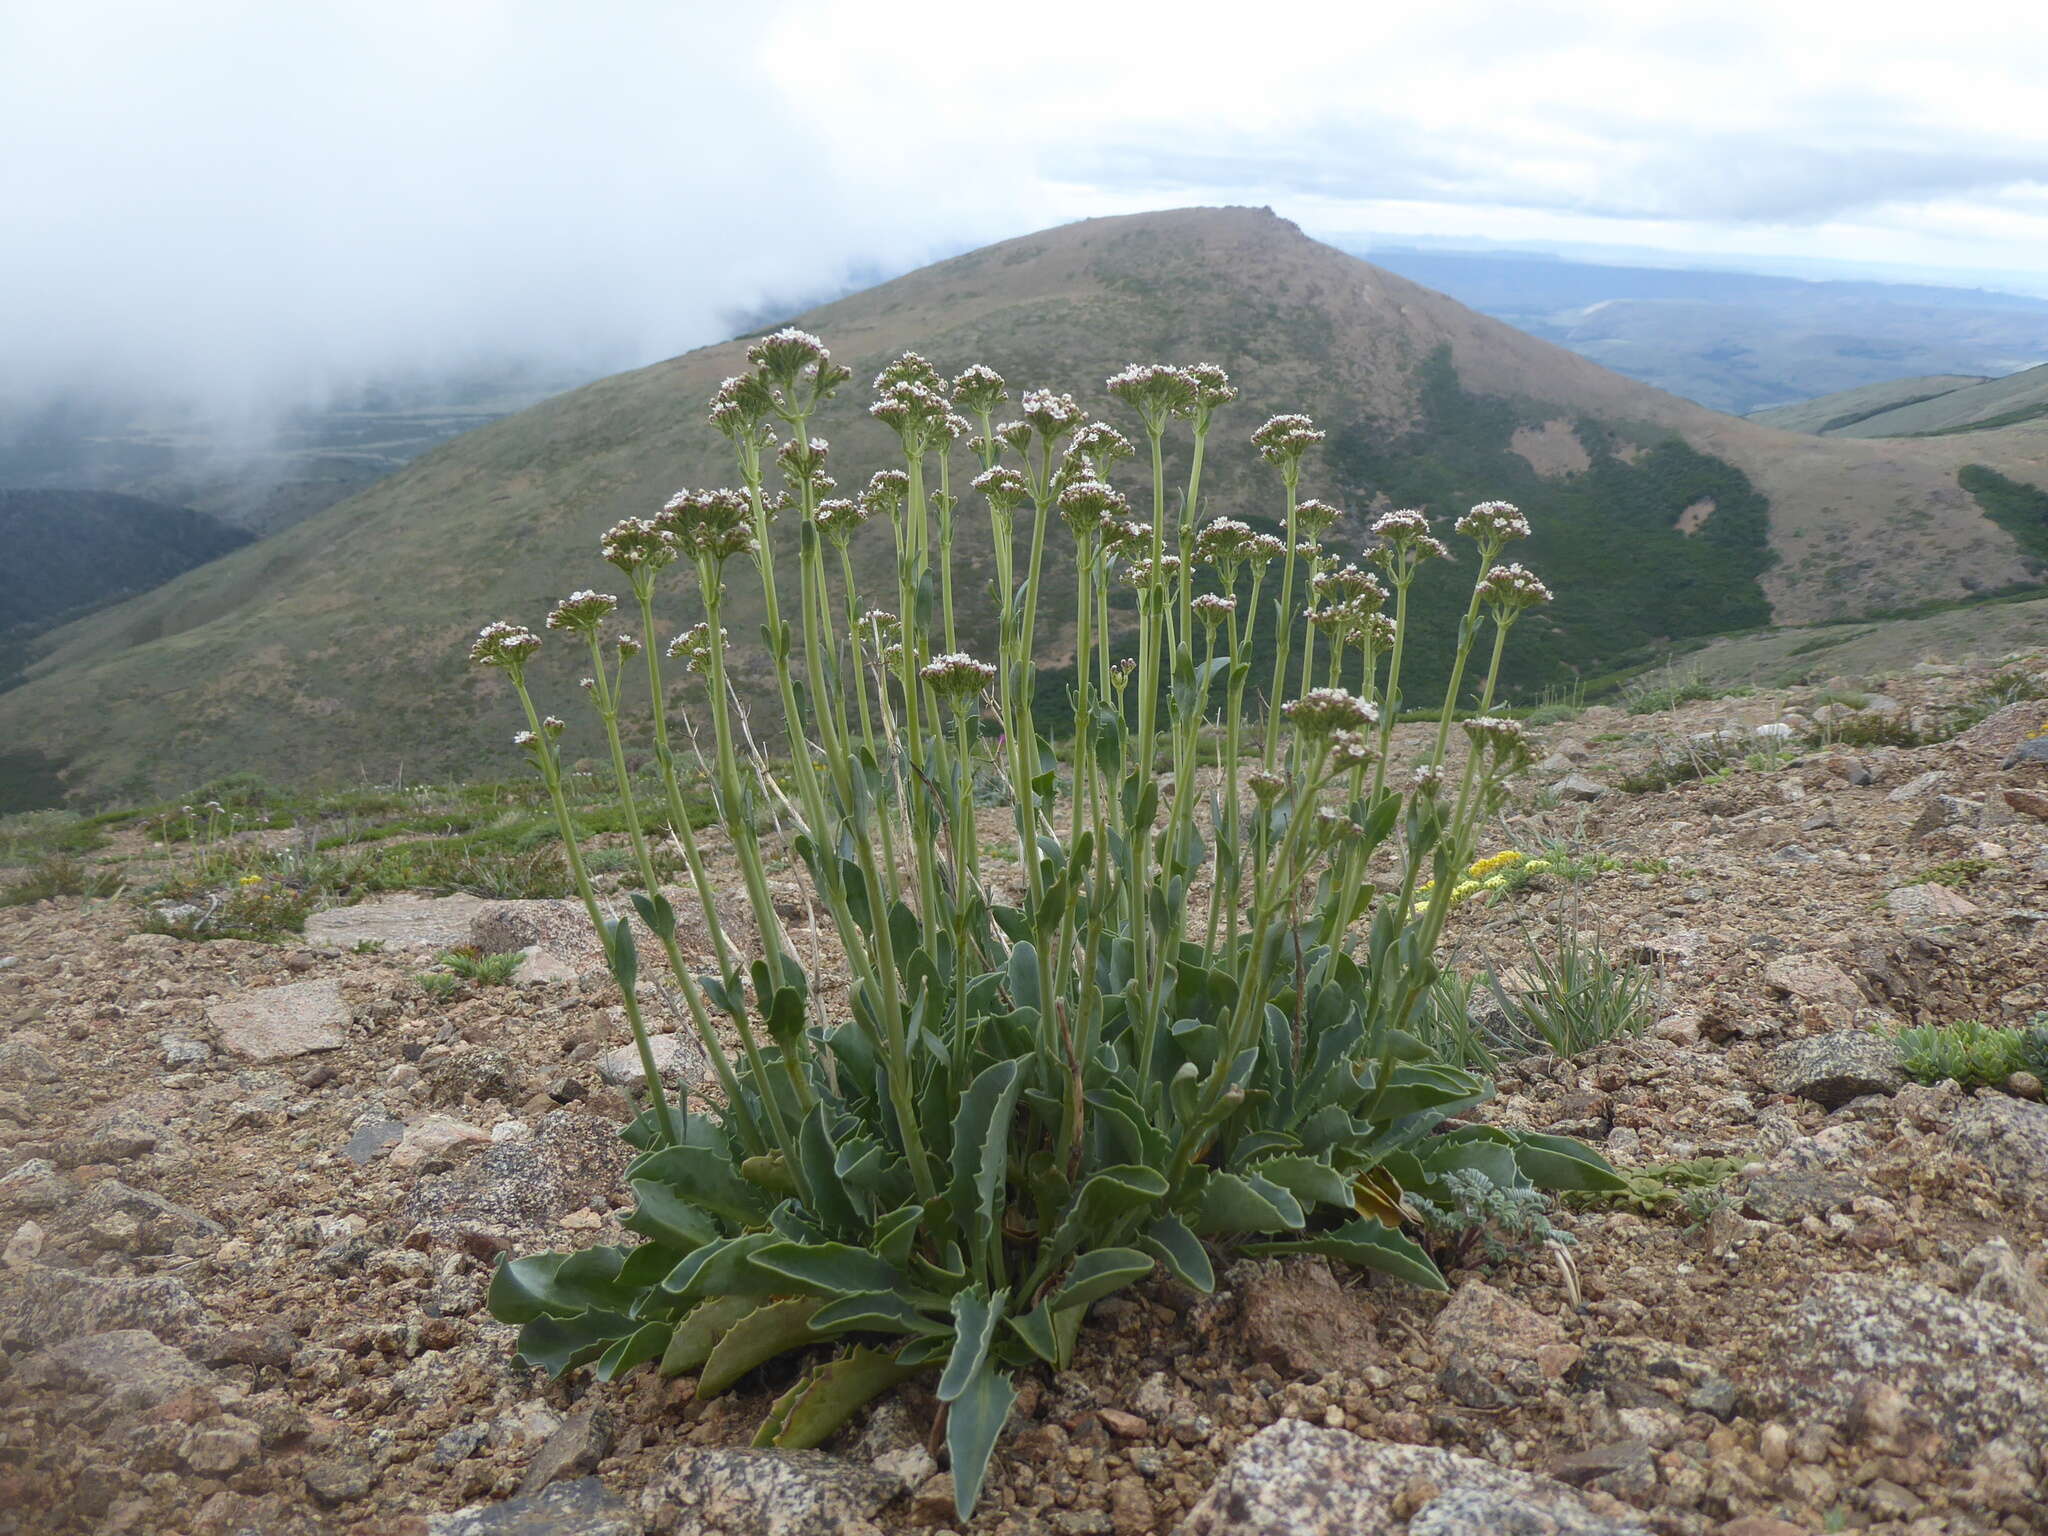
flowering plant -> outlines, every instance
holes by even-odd
[[[903,457],[855,498],[838,498],[812,418],[849,376],[816,338],[788,330],[758,341],[710,413],[734,448],[737,488],[680,493],[652,519],[619,524],[603,543],[632,596],[576,592],[548,620],[580,645],[642,885],[626,915],[599,902],[561,792],[560,722],[540,714],[528,684],[540,637],[514,624],[487,625],[472,654],[510,677],[528,719],[519,741],[552,793],[572,875],[608,952],[653,1101],[631,1130],[634,1246],[522,1257],[497,1271],[492,1309],[522,1327],[521,1355],[551,1369],[694,1371],[706,1397],[783,1352],[812,1360],[768,1414],[758,1444],[814,1446],[892,1382],[933,1370],[962,1518],[975,1503],[1021,1367],[1067,1365],[1091,1303],[1160,1270],[1199,1290],[1213,1285],[1213,1253],[1319,1253],[1440,1289],[1441,1275],[1405,1227],[1404,1197],[1448,1198],[1452,1176],[1516,1189],[1612,1187],[1612,1170],[1574,1142],[1444,1121],[1488,1096],[1484,1081],[1428,1057],[1404,1025],[1436,973],[1436,943],[1479,822],[1527,756],[1517,726],[1488,716],[1507,632],[1542,584],[1495,557],[1527,524],[1498,502],[1467,515],[1481,558],[1447,693],[1412,781],[1388,782],[1409,591],[1424,563],[1449,556],[1419,511],[1382,517],[1370,557],[1386,578],[1325,566],[1316,544],[1340,514],[1295,493],[1321,433],[1303,416],[1274,416],[1252,438],[1278,476],[1284,539],[1200,511],[1204,448],[1233,391],[1219,368],[1134,365],[1106,383],[1142,433],[1136,442],[1049,389],[1028,392],[1010,421],[1004,380],[980,365],[949,381],[913,353],[880,372],[870,414],[895,432]],[[682,799],[655,613],[658,578],[671,564],[691,570],[702,620],[666,649],[703,675],[714,797],[742,874],[744,914],[715,899]],[[767,653],[790,750],[786,770],[740,753],[723,610],[728,567],[745,559],[759,576]],[[1072,784],[1033,715],[1046,547],[1061,528],[1075,566]],[[829,1007],[795,954],[770,893],[761,811],[775,805],[847,972],[845,1004]],[[651,937],[716,1081],[702,1113],[671,1101],[653,1060],[639,948]],[[963,527],[955,458],[982,502],[995,565],[996,655],[968,656],[957,638],[952,547]],[[692,966],[648,851],[650,827],[675,838],[713,960]],[[643,670],[661,803],[637,802],[618,723],[634,662]],[[976,776],[1004,783],[1020,877],[1010,889],[982,869]],[[872,521],[894,542],[894,593],[861,592],[848,547]],[[1495,638],[1461,761],[1450,751],[1460,678],[1486,624]],[[1263,598],[1279,635],[1264,699],[1247,698]],[[1163,446],[1181,428],[1192,433],[1191,470],[1171,518]],[[1107,479],[1121,459],[1150,457],[1149,517]],[[1292,667],[1296,589],[1305,580],[1323,614]],[[779,514],[797,523],[793,582],[770,529]],[[1204,729],[1222,735],[1221,766],[1205,784],[1198,768]],[[1266,738],[1247,772],[1244,723],[1263,704]],[[1135,591],[1135,624],[1111,625],[1115,584]]]

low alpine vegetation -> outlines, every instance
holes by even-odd
[[[1951,1080],[1966,1088],[1997,1086],[2022,1070],[2040,1078],[2048,1065],[2048,1016],[2039,1016],[2029,1028],[1997,1028],[1972,1020],[1902,1029],[1896,1037],[1901,1069],[1918,1081],[1931,1084]]]
[[[1428,749],[1412,775],[1390,767],[1411,586],[1452,554],[1419,510],[1383,514],[1358,562],[1322,544],[1339,512],[1298,490],[1322,434],[1302,415],[1274,416],[1251,435],[1273,476],[1276,537],[1203,509],[1204,448],[1235,392],[1219,368],[1134,365],[1106,382],[1130,434],[1048,388],[1021,395],[981,365],[948,380],[912,353],[875,378],[870,413],[901,445],[900,463],[843,492],[811,419],[850,376],[813,336],[786,330],[759,340],[709,412],[734,449],[735,485],[684,491],[602,539],[624,595],[579,589],[548,614],[603,731],[637,888],[628,914],[601,903],[563,784],[562,725],[536,698],[541,633],[508,621],[484,626],[471,655],[506,676],[526,717],[516,741],[548,789],[572,882],[601,937],[653,1098],[629,1138],[636,1246],[533,1255],[500,1265],[490,1298],[527,1360],[553,1370],[694,1372],[703,1398],[785,1354],[801,1354],[756,1443],[815,1446],[893,1382],[934,1372],[960,1514],[972,1510],[1023,1368],[1067,1366],[1092,1303],[1160,1272],[1207,1291],[1218,1254],[1316,1253],[1439,1289],[1442,1275],[1408,1229],[1411,1210],[1528,1212],[1537,1191],[1619,1188],[1614,1171],[1574,1141],[1446,1121],[1489,1096],[1483,1079],[1431,1056],[1409,1029],[1479,825],[1527,757],[1519,725],[1488,715],[1510,629],[1548,590],[1502,553],[1529,528],[1512,505],[1485,502],[1456,521],[1479,555]],[[766,611],[763,639],[789,752],[786,771],[760,757],[732,702],[726,585],[751,567]],[[713,893],[670,729],[671,662],[701,681],[691,720],[709,739],[711,792],[745,892],[738,910]],[[846,969],[845,1001],[828,1006],[785,929],[767,870],[784,853],[803,865],[810,907]],[[717,1092],[697,1109],[664,1092],[645,1015],[670,999],[705,1051]],[[992,658],[967,655],[957,639],[956,549],[970,539],[990,549],[999,644]],[[1073,649],[1072,748],[1057,755],[1036,717],[1039,625],[1058,621]],[[1072,614],[1044,613],[1040,577],[1051,539],[1068,540],[1080,575]],[[894,590],[861,591],[849,548],[866,537],[893,545]],[[655,847],[675,848],[696,910],[686,930],[655,875]],[[1186,484],[1168,491],[1165,443],[1190,436]],[[658,768],[652,784],[628,770],[626,720]],[[980,808],[1008,824],[1006,858],[990,858]],[[685,613],[661,624],[670,573],[686,576]],[[1131,458],[1151,471],[1134,498],[1114,477]]]

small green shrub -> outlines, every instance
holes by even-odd
[[[274,943],[300,933],[314,902],[312,891],[251,873],[223,890],[211,891],[172,887],[171,905],[155,908],[143,922],[144,931],[163,933],[191,941],[234,939]]]
[[[2017,1051],[2017,1068],[2048,1084],[2048,1014],[2035,1016],[2034,1022],[2022,1032]]]
[[[1941,885],[1951,888],[1959,888],[1975,880],[1992,867],[1992,860],[1972,857],[1944,861],[1928,867],[1916,877],[1916,882]]]
[[[1896,1037],[1901,1069],[1918,1081],[1930,1084],[1952,1079],[1967,1089],[1997,1085],[2021,1068],[2034,1031],[1996,1028],[1971,1019],[1950,1024],[1912,1027],[1900,1031]]]
[[[508,986],[525,957],[517,952],[487,954],[473,947],[462,947],[439,954],[438,961],[458,978],[483,986]]]
[[[460,975],[447,971],[437,971],[416,974],[415,980],[430,997],[436,1000],[446,1000],[462,989],[465,979]]]

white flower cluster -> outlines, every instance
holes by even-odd
[[[1517,562],[1490,568],[1477,584],[1481,600],[1510,612],[1553,601],[1553,594],[1544,582]]]
[[[542,640],[527,627],[504,621],[493,621],[482,627],[471,647],[468,658],[475,664],[500,666],[513,671],[520,669],[529,658],[541,648]]]
[[[1309,690],[1282,707],[1282,714],[1303,734],[1312,737],[1326,736],[1337,731],[1360,731],[1378,722],[1379,712],[1377,706],[1352,693],[1336,688],[1324,687]]]
[[[1453,525],[1457,532],[1481,543],[1497,546],[1510,540],[1529,537],[1531,530],[1528,520],[1514,504],[1505,501],[1496,500],[1477,503]]]
[[[627,518],[614,525],[602,538],[600,548],[604,559],[622,571],[629,573],[637,569],[657,570],[672,562],[679,552],[679,542],[673,532],[648,519]]]
[[[1282,414],[1271,417],[1252,434],[1251,441],[1262,457],[1268,462],[1291,472],[1297,469],[1307,450],[1323,442],[1327,435],[1315,427],[1310,418],[1300,414]]]
[[[547,616],[546,625],[551,629],[594,635],[605,619],[618,609],[618,599],[615,595],[586,590],[573,593],[556,605]]]
[[[996,667],[960,652],[940,654],[920,669],[919,675],[941,698],[961,706],[983,692],[996,680]]]

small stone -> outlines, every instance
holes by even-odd
[[[308,943],[351,951],[359,944],[386,950],[441,951],[468,943],[471,927],[478,913],[489,904],[467,893],[441,897],[422,897],[404,894],[372,898],[352,906],[333,908],[309,914],[303,928]]]
[[[373,1118],[364,1121],[354,1132],[344,1149],[344,1155],[356,1166],[366,1165],[402,1141],[406,1128],[402,1122],[385,1118]]]
[[[1832,1109],[1867,1094],[1893,1094],[1907,1082],[1899,1064],[1896,1044],[1878,1035],[1851,1029],[1791,1042],[1774,1052],[1768,1065],[1774,1091],[1806,1098]]]
[[[431,1114],[407,1123],[403,1134],[389,1154],[389,1163],[396,1168],[415,1167],[431,1158],[441,1156],[463,1145],[491,1142],[490,1132],[442,1114]]]
[[[68,1203],[77,1193],[70,1180],[61,1175],[50,1160],[40,1157],[27,1159],[0,1176],[0,1209],[27,1212],[49,1211]]]
[[[23,1386],[58,1387],[93,1392],[97,1407],[109,1413],[129,1413],[153,1408],[182,1392],[210,1389],[218,1379],[144,1328],[124,1328],[97,1333],[40,1350],[20,1363],[13,1379]]]
[[[1599,1512],[1570,1486],[1463,1455],[1421,1446],[1362,1440],[1347,1431],[1332,1431],[1285,1418],[1246,1440],[1177,1530],[1177,1536],[1435,1536],[1495,1536],[1508,1531],[1542,1531],[1547,1536],[1644,1536],[1646,1526]]]
[[[586,1405],[570,1415],[539,1449],[519,1487],[521,1496],[534,1494],[559,1479],[592,1473],[610,1452],[614,1436],[612,1413],[601,1405]]]
[[[1097,1414],[1111,1434],[1120,1438],[1133,1440],[1145,1438],[1150,1434],[1150,1426],[1145,1419],[1135,1414],[1115,1409],[1101,1409]]]
[[[32,1219],[21,1222],[0,1251],[0,1265],[10,1269],[22,1269],[35,1262],[43,1249],[46,1236],[45,1229]]]
[[[1939,924],[1961,921],[1976,915],[1980,909],[1948,887],[1930,882],[1897,888],[1887,893],[1885,903],[1887,910],[1906,921]]]
[[[523,986],[542,986],[575,983],[579,978],[578,968],[555,953],[538,945],[530,945],[516,952],[523,958],[514,976],[515,985]]]
[[[1888,792],[1886,798],[1889,802],[1903,804],[1916,800],[1929,793],[1946,780],[1946,774],[1936,770],[1923,773]]]
[[[335,981],[300,982],[240,992],[207,1010],[223,1049],[250,1060],[266,1063],[344,1046],[351,1013]]]
[[[1293,1376],[1310,1375],[1333,1369],[1359,1369],[1377,1362],[1384,1355],[1374,1325],[1374,1313],[1363,1297],[1340,1286],[1324,1259],[1296,1258],[1238,1270],[1240,1343],[1251,1356]]]
[[[2022,788],[2009,788],[2003,791],[2003,798],[2006,805],[2015,812],[2038,819],[2048,820],[2048,793]]]
[[[1981,1244],[1965,1255],[1959,1268],[1971,1300],[1988,1301],[2005,1307],[2041,1328],[2048,1329],[2048,1288],[2029,1273],[2008,1241],[1998,1237]]]
[[[350,1456],[310,1462],[302,1473],[306,1488],[321,1505],[332,1507],[366,1497],[377,1480],[375,1470],[366,1462]]]
[[[194,1426],[179,1445],[178,1456],[190,1471],[201,1476],[226,1477],[259,1459],[261,1452],[261,1436],[255,1425],[237,1417],[223,1416]]]
[[[1550,785],[1550,792],[1560,799],[1578,802],[1590,802],[1599,800],[1611,792],[1607,786],[1580,772],[1571,772]]]
[[[665,1082],[698,1082],[703,1080],[707,1067],[700,1048],[677,1033],[653,1035],[648,1044],[656,1066]],[[634,1089],[642,1087],[646,1080],[637,1045],[629,1044],[607,1051],[598,1058],[598,1070],[602,1080],[615,1087]]]
[[[425,1524],[427,1536],[641,1536],[644,1527],[631,1508],[594,1476],[554,1484],[543,1490],[494,1504],[474,1504],[449,1514],[429,1516]]]
[[[202,1041],[167,1035],[160,1038],[161,1058],[166,1067],[174,1070],[187,1068],[203,1064],[211,1060],[214,1054],[212,1047]]]
[[[1655,1486],[1656,1478],[1652,1447],[1641,1439],[1629,1439],[1600,1446],[1559,1458],[1551,1463],[1548,1473],[1560,1481],[1576,1486],[1597,1485],[1610,1492],[1645,1492]]]
[[[1865,1005],[1864,995],[1853,980],[1836,964],[1825,956],[1809,953],[1780,957],[1766,966],[1763,976],[1766,985],[1778,993],[1846,1018]]]
[[[902,1491],[898,1480],[823,1452],[686,1449],[673,1452],[645,1497],[644,1510],[654,1527],[677,1536],[726,1536],[738,1532],[787,1533],[791,1536],[864,1536],[877,1512]]]
[[[1791,1438],[1789,1430],[1783,1424],[1771,1423],[1763,1427],[1759,1435],[1759,1451],[1767,1466],[1774,1471],[1782,1471],[1789,1465],[1791,1457],[1790,1446]]]
[[[1966,1101],[1955,1117],[1951,1134],[1955,1146],[1977,1160],[1993,1177],[2004,1199],[2021,1209],[2030,1210],[2037,1221],[2048,1221],[2048,1106],[2000,1095],[1982,1094]]]

